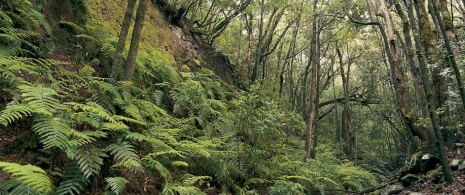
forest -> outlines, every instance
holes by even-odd
[[[103,194],[107,195],[134,194],[192,195],[203,194],[278,195],[323,194],[465,194],[465,89],[463,76],[465,69],[465,0],[178,0],[0,0],[0,195]]]

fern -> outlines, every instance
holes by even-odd
[[[70,146],[70,138],[72,131],[69,125],[65,119],[59,117],[41,116],[35,118],[35,123],[32,128],[41,138],[41,141],[44,145],[45,149],[56,147],[61,149],[65,149]]]
[[[108,146],[107,146],[106,150],[110,152],[110,154],[114,156],[114,158],[117,163],[113,165],[113,167],[117,167],[121,166],[127,168],[132,172],[135,173],[142,169],[142,165],[140,164],[140,160],[133,146],[127,142],[121,142],[123,143],[112,144]]]
[[[45,171],[38,167],[31,165],[21,165],[16,163],[0,162],[0,166],[5,172],[10,173],[14,180],[18,181],[20,185],[14,187],[17,188],[22,188],[16,190],[18,191],[22,191],[22,189],[26,189],[29,191],[32,191],[39,194],[46,194],[52,191],[52,183]],[[12,194],[15,192],[14,188]],[[17,194],[20,192],[17,192],[13,194]],[[2,187],[0,185],[0,190]]]
[[[304,195],[305,193],[305,188],[301,184],[290,181],[284,180],[277,180],[274,185],[268,188],[268,193],[271,195]]]
[[[64,168],[64,176],[63,180],[60,184],[56,190],[57,193],[61,195],[66,194],[74,195],[75,194],[81,194],[85,187],[89,184],[89,180],[85,177],[84,176],[80,170],[80,169],[76,162],[72,162],[67,164]]]
[[[21,96],[24,98],[23,101],[28,104],[35,113],[47,115],[51,116],[53,112],[54,112],[61,107],[59,101],[55,97],[59,95],[56,91],[51,88],[40,85],[36,86],[26,85],[21,85],[17,87],[22,91]]]
[[[0,112],[0,124],[6,126],[9,124],[26,116],[30,116],[34,113],[33,112],[32,108],[28,105],[22,104],[16,104],[15,102],[11,102],[13,103],[8,104],[6,108]]]
[[[142,158],[143,161],[146,166],[150,168],[154,169],[159,172],[161,176],[165,179],[165,183],[166,183],[170,182],[172,178],[170,173],[168,169],[161,163],[150,156],[145,156],[147,157]]]
[[[100,172],[101,166],[103,163],[103,158],[107,156],[104,151],[104,150],[93,147],[87,148],[82,147],[78,149],[74,148],[68,148],[66,151],[67,155],[72,159],[75,159],[80,169],[83,173],[86,178],[88,178],[91,176],[98,174]]]
[[[108,186],[111,190],[114,193],[118,195],[123,193],[125,189],[126,185],[129,181],[127,179],[120,177],[109,177],[105,178],[105,180],[108,184]]]

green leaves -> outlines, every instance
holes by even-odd
[[[26,189],[34,194],[46,194],[52,191],[52,183],[45,171],[38,167],[31,165],[21,165],[16,163],[0,162],[0,167],[7,173],[11,174],[13,182],[5,182],[4,184],[0,184],[0,189],[9,190],[11,186],[7,185],[9,184],[16,183],[16,185],[12,185],[18,190],[13,189],[13,192],[10,194],[18,194],[18,192],[23,191],[20,189]]]
[[[108,186],[111,190],[111,191],[117,195],[122,194],[123,194],[124,191],[127,183],[129,183],[130,182],[126,179],[121,177],[109,177],[105,178],[105,180],[108,184]]]
[[[113,155],[116,162],[113,166],[114,167],[119,167],[121,166],[129,169],[131,172],[136,173],[143,168],[142,167],[141,163],[137,153],[135,149],[132,145],[127,142],[121,142],[123,143],[112,144],[108,146],[107,146],[106,150],[110,152],[111,155]]]

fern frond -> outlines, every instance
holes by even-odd
[[[54,89],[40,85],[37,86],[25,85],[18,86],[22,93],[21,95],[24,99],[23,101],[27,103],[33,109],[35,113],[50,115],[57,110],[60,109],[61,105],[57,99],[58,93]]]
[[[103,121],[107,121],[112,123],[116,123],[117,121],[100,105],[94,102],[86,102],[86,104],[82,104],[74,102],[68,102],[63,104],[71,107],[75,110],[80,110],[85,113],[86,113],[86,115],[92,118],[99,118],[103,120]]]
[[[147,136],[136,132],[132,132],[126,135],[126,139],[135,140],[133,141],[138,141],[138,142],[147,140]]]
[[[72,162],[67,164],[64,168],[64,176],[63,180],[60,184],[56,190],[57,193],[61,195],[68,194],[72,195],[77,194],[75,195],[81,194],[85,187],[89,184],[89,180],[83,175],[77,163],[76,162]]]
[[[27,116],[32,116],[33,112],[33,111],[29,105],[21,104],[17,104],[13,102],[9,104],[8,104],[6,108],[0,112],[0,124],[6,126],[10,124],[15,121]]]
[[[108,185],[112,192],[116,194],[117,195],[122,194],[124,191],[127,183],[129,183],[130,182],[126,179],[121,177],[108,177],[104,179],[108,184]]]
[[[47,175],[45,171],[38,167],[31,165],[21,165],[16,163],[0,162],[0,167],[6,172],[11,174],[13,178],[25,185],[31,190],[36,192],[40,194],[46,194],[52,191],[52,183],[50,179]]]
[[[174,161],[171,163],[173,166],[182,167],[189,167],[189,164],[187,162],[181,161]]]
[[[119,121],[130,122],[128,123],[138,124],[144,126],[145,126],[148,124],[142,120],[142,121],[140,120],[127,117],[118,115],[115,115],[113,116],[115,120]]]
[[[169,183],[165,185],[163,190],[161,194],[174,194],[193,195],[203,195],[207,193],[202,192],[199,188],[192,186],[185,186],[181,184],[177,183]]]
[[[159,172],[161,176],[165,179],[165,183],[168,183],[171,179],[171,175],[168,169],[160,162],[156,160],[150,156],[147,156],[143,158],[142,159],[145,165],[146,166],[150,168],[154,169]]]
[[[104,130],[109,131],[124,132],[128,132],[129,128],[130,129],[127,125],[122,122],[119,122],[115,123],[105,123],[101,124],[101,129]]]
[[[105,132],[101,131],[84,131],[82,132],[73,130],[72,133],[72,135],[70,139],[70,145],[73,146],[81,146],[94,142],[100,138],[105,138],[109,135]]]
[[[103,158],[107,156],[104,151],[104,150],[93,147],[89,148],[86,148],[82,147],[82,148],[72,151],[76,153],[73,154],[71,150],[67,151],[69,157],[70,153],[71,155],[76,155],[69,158],[76,159],[77,162],[81,170],[86,178],[89,178],[90,176],[98,174],[100,172],[101,166],[103,163]]]
[[[58,117],[54,117],[42,116],[40,117],[36,117],[35,122],[32,128],[41,138],[41,142],[44,144],[44,148],[47,149],[53,147],[57,147],[61,149],[67,148],[70,144],[69,138],[71,135],[72,131],[68,123],[65,119]]]
[[[140,160],[137,154],[135,149],[132,145],[127,142],[124,142],[115,144],[108,145],[106,149],[110,154],[114,156],[114,160],[118,162],[113,166],[115,167],[122,166],[129,169],[131,172],[135,173],[142,169],[142,165],[140,164]]]
[[[192,186],[196,184],[201,184],[207,181],[211,181],[212,179],[212,177],[208,176],[195,176],[188,174],[187,174],[182,177],[184,177],[182,181],[183,185],[188,186]]]

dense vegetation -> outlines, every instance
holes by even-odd
[[[314,194],[354,192],[384,187],[414,153],[428,151],[441,158],[445,184],[452,182],[444,149],[462,141],[465,95],[460,74],[463,69],[463,29],[465,14],[463,2],[453,2],[451,11],[446,1],[427,3],[423,1],[338,1],[272,0],[268,1],[142,0],[101,1],[95,0],[65,0],[55,3],[45,0],[0,0],[0,170],[0,194],[144,194]],[[170,41],[188,40],[197,45],[193,53],[190,48],[171,48]],[[210,61],[219,61],[227,68],[219,69]],[[183,36],[178,37],[170,34],[177,29]],[[204,53],[190,57],[198,50]],[[428,14],[423,8],[430,6]]]

